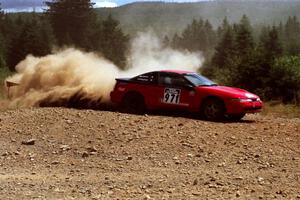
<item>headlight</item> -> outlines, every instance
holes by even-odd
[[[247,98],[234,98],[236,99],[232,99],[232,101],[241,102],[251,102],[254,100]]]
[[[254,98],[257,97],[253,94],[246,92],[245,95],[247,98]]]

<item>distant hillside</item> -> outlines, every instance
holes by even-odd
[[[279,0],[275,1],[214,1],[191,3],[173,3],[151,2],[144,2],[129,4],[124,6],[113,8],[100,8],[96,9],[98,14],[102,17],[106,17],[110,14],[121,22],[122,27],[124,31],[131,34],[143,30],[147,27],[151,27],[161,33],[172,33],[181,31],[194,18],[200,18],[207,19],[215,26],[219,25],[225,16],[227,16],[230,22],[237,22],[243,14],[246,14],[250,19],[253,25],[270,24],[278,23],[287,19],[287,17],[295,15],[300,19],[300,1],[292,1]]]

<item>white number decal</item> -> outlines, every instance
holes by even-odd
[[[180,102],[180,96],[181,90],[179,89],[169,88],[165,88],[164,92],[164,96],[163,101],[164,103],[179,104]]]

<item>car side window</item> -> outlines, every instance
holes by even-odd
[[[182,77],[180,75],[168,73],[162,73],[159,75],[158,82],[161,85],[167,86],[171,86],[184,87],[188,85],[189,85],[188,81],[186,80]]]
[[[172,82],[173,84],[173,85],[181,87],[184,87],[188,85],[188,82],[182,77],[177,77],[179,76],[175,77],[174,77]]]
[[[134,81],[142,83],[156,83],[157,78],[156,73],[145,73],[147,74],[143,74],[138,76],[132,79],[134,80]]]
[[[172,83],[172,79],[170,75],[169,74],[161,73],[158,78],[158,81],[159,85],[171,85]]]

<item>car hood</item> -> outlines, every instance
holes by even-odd
[[[204,90],[208,93],[210,93],[216,95],[220,95],[224,97],[233,98],[259,98],[258,96],[245,90],[238,88],[223,86],[200,86],[196,88],[199,90]]]

